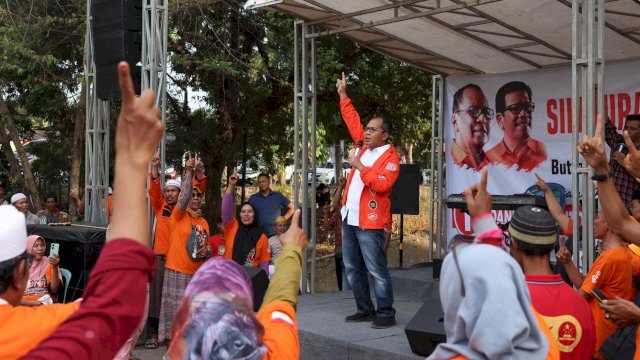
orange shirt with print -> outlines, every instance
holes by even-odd
[[[8,360],[17,359],[24,355],[34,348],[48,336],[80,307],[80,302],[72,302],[74,303],[46,305],[33,307],[21,306],[12,306],[8,304],[0,305],[0,347],[0,359]]]
[[[206,234],[207,243],[205,245],[209,246],[208,242],[209,226],[206,220],[202,217],[193,218],[186,211],[182,211],[176,206],[173,210],[171,217],[171,230],[170,243],[165,266],[167,268],[184,274],[193,275],[204,262],[204,260],[192,261],[190,256],[187,252],[187,242],[191,236],[193,227],[200,227]]]
[[[523,170],[529,172],[546,160],[547,156],[544,144],[530,137],[521,149],[516,153],[512,153],[506,146],[503,140],[487,152],[486,155],[491,162],[504,165],[508,168],[516,164],[518,171]]]
[[[545,336],[549,344],[549,349],[545,360],[560,360],[560,353],[558,344],[552,334],[547,324],[541,315],[531,306],[531,309],[536,318],[539,327],[541,331]],[[468,358],[462,355],[457,355],[449,360],[468,360]]]
[[[27,286],[25,289],[25,293],[22,299],[28,301],[36,301],[46,294],[50,295],[55,301],[56,297],[55,294],[49,294],[48,286],[51,282],[53,274],[53,268],[51,264],[49,264],[45,273],[44,277],[38,281],[28,280],[27,282]],[[62,279],[60,271],[58,271],[58,276],[61,281]],[[44,257],[43,260],[47,260]]]
[[[232,217],[231,221],[224,226],[225,243],[225,250],[224,257],[230,260],[233,260],[233,248],[236,234],[239,227],[239,224],[235,217]],[[260,262],[267,262],[271,259],[268,247],[268,240],[265,234],[263,233],[256,244],[256,253],[252,263],[252,267],[258,268]]]
[[[171,216],[174,208],[168,204],[165,199],[160,184],[160,178],[153,179],[149,173],[149,179],[150,183],[149,188],[149,198],[156,217],[155,236],[153,247],[154,254],[167,255],[169,248],[169,241],[171,234]]]
[[[624,246],[620,246],[613,249],[607,250],[601,253],[592,266],[585,278],[580,289],[588,294],[595,288],[600,289],[608,299],[614,299],[617,297],[632,301],[632,267],[629,257],[629,249]],[[604,342],[616,329],[616,325],[604,317],[604,310],[598,306],[599,302],[594,296],[590,296],[588,300],[589,305],[594,315],[596,330],[596,349],[599,349]],[[595,358],[604,358],[596,353]]]
[[[295,311],[292,305],[284,301],[274,301],[262,307],[256,316],[264,328],[264,343],[267,347],[267,352],[262,358],[262,360],[288,359],[293,360],[299,359],[300,351],[300,347],[298,337],[298,327],[296,319]]]

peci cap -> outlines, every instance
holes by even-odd
[[[173,186],[178,188],[178,190],[181,190],[181,185],[180,181],[173,179],[168,179],[165,184],[165,188],[169,186]]]
[[[15,204],[18,201],[22,199],[26,199],[28,197],[22,193],[15,193],[11,198],[11,204]]]
[[[26,224],[24,214],[18,211],[14,206],[8,205],[0,206],[0,241],[2,245],[0,248],[0,262],[14,258],[20,255],[26,251],[27,243]]]
[[[548,211],[539,207],[531,206],[521,206],[514,211],[509,227],[509,234],[517,239],[530,244],[541,245],[547,245],[556,243],[557,233],[557,225],[555,220]]]

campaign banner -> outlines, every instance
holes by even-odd
[[[462,193],[465,187],[479,182],[481,169],[488,168],[488,191],[494,194],[508,195],[524,193],[536,183],[536,173],[548,183],[558,183],[566,189],[566,204],[572,204],[572,157],[576,150],[572,144],[572,130],[571,67],[562,67],[493,75],[477,75],[446,78],[444,110],[446,169],[446,195]],[[605,112],[621,133],[627,114],[640,114],[640,77],[634,76],[640,66],[640,60],[608,63],[605,69],[604,94]],[[473,234],[469,216],[458,209],[447,209],[446,233],[449,240],[457,234],[468,235]],[[512,211],[494,210],[494,216],[498,223],[506,223],[510,220]]]

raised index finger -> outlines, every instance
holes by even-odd
[[[631,139],[627,131],[625,130],[623,133],[624,140],[628,150],[629,155],[630,154],[634,154],[638,152],[638,151],[635,145]]]
[[[599,113],[596,118],[596,124],[594,136],[596,138],[601,138],[602,136],[602,117]]]
[[[128,62],[123,61],[118,64],[118,71],[119,81],[121,96],[122,106],[123,108],[132,106],[135,104],[135,100],[136,96],[130,73]]]
[[[480,189],[478,190],[485,191],[486,191],[487,186],[487,182],[488,174],[486,166],[482,171],[480,183]]]
[[[345,85],[346,85],[346,79],[345,74],[346,73],[342,72],[342,80]]]
[[[291,219],[291,225],[289,229],[295,228],[300,229],[300,222],[299,222],[301,215],[301,211],[300,209],[296,209]]]

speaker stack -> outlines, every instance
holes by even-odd
[[[141,61],[142,31],[142,0],[93,0],[91,11],[92,15],[93,52],[96,69],[96,93],[99,99],[104,99],[120,96],[117,72],[117,64],[121,61],[127,61],[130,67],[136,93],[140,94],[141,78],[141,67],[136,65]]]

